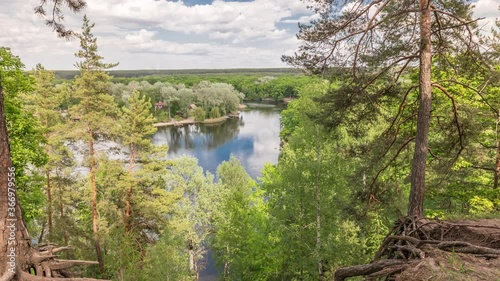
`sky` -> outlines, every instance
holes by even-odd
[[[80,15],[65,11],[65,25],[76,31],[80,31],[83,13],[96,24],[93,33],[97,37],[100,55],[109,63],[119,62],[117,69],[202,69],[225,68],[264,68],[287,67],[280,59],[283,54],[293,54],[300,43],[296,38],[299,22],[308,22],[315,17],[307,8],[307,4],[299,0],[186,0],[182,1],[152,0],[87,0],[87,8]],[[39,63],[51,70],[74,70],[77,59],[73,54],[79,50],[79,40],[68,41],[58,38],[39,16],[34,15],[33,8],[39,4],[41,0],[1,0],[2,6],[0,13],[0,46],[10,47],[12,52],[20,57],[28,70]],[[487,18],[479,22],[487,29],[493,25],[495,17],[499,17],[500,0],[478,0],[475,4],[474,16]]]

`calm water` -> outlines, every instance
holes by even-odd
[[[191,155],[197,158],[201,167],[214,174],[217,167],[221,162],[228,160],[231,154],[236,155],[250,175],[255,179],[260,176],[260,171],[266,162],[277,164],[280,140],[279,136],[280,128],[279,117],[280,109],[274,106],[266,105],[249,104],[249,108],[241,112],[239,119],[230,119],[219,125],[189,125],[181,127],[160,127],[153,138],[153,143],[157,145],[165,144],[169,146],[169,156],[174,157],[182,155]]]
[[[181,127],[168,127],[158,128],[157,132],[153,137],[153,143],[157,145],[169,145],[169,156],[174,157],[182,155],[190,155],[196,157],[204,170],[215,174],[217,166],[222,162],[228,160],[231,154],[235,154],[252,178],[256,179],[261,176],[260,172],[265,163],[277,163],[279,152],[280,138],[279,140],[280,127],[279,116],[281,109],[275,106],[258,104],[248,104],[249,108],[241,112],[239,119],[230,119],[221,124],[215,125],[189,125]],[[205,269],[200,272],[200,281],[213,281],[218,280],[218,272],[209,249],[206,257],[207,265]]]

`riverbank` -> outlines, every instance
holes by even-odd
[[[220,123],[225,121],[231,117],[233,117],[233,115],[231,116],[224,116],[217,118],[212,118],[206,119],[203,121],[195,121],[194,118],[190,117],[190,118],[178,121],[173,121],[157,123],[153,124],[155,127],[176,126],[181,126],[195,124],[201,123],[202,124],[211,124]]]

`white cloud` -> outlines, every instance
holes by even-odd
[[[87,0],[88,6],[85,12],[91,21],[96,23],[93,33],[97,36],[100,53],[110,62],[120,61],[119,69],[158,68],[225,68],[248,67],[281,67],[286,66],[279,60],[283,53],[296,48],[298,42],[294,39],[297,27],[284,28],[278,24],[283,23],[284,19],[297,18],[307,13],[306,4],[298,0],[257,0],[250,2],[228,2],[217,0],[210,4],[187,6],[181,1],[129,0]],[[39,0],[2,0],[4,9],[0,10],[0,46],[9,46],[18,55],[29,68],[40,62],[50,69],[74,69],[73,63],[78,60],[73,56],[80,46],[78,40],[68,41],[58,38],[52,30],[44,25],[44,20],[33,14],[33,8],[39,4]],[[83,15],[66,12],[65,23],[71,28],[79,32]]]
[[[170,31],[181,32],[187,34],[210,34],[213,39],[224,39],[233,38],[241,40],[260,38],[276,38],[276,24],[284,18],[289,17],[295,14],[307,12],[306,5],[298,0],[285,1],[277,0],[256,0],[252,2],[228,2],[216,0],[211,4],[187,6],[181,1],[126,0],[117,2],[111,2],[99,0],[89,0],[89,8],[97,17],[105,17],[114,22],[118,21],[126,26],[131,26],[135,23],[147,24],[151,27],[155,27]]]
[[[301,23],[309,23],[314,20],[317,20],[321,17],[317,14],[312,14],[314,15],[302,16],[297,19],[289,19],[283,20],[280,22],[285,23],[296,23],[294,24]]]
[[[475,3],[473,3],[474,7],[474,16],[478,18],[485,18],[479,21],[479,24],[485,32],[490,32],[491,28],[495,27],[495,22],[496,18],[500,15],[500,2],[497,0],[479,0]]]
[[[500,2],[497,0],[480,0],[475,3],[474,4],[474,15],[478,17],[493,18],[498,17],[500,14],[499,7],[500,9]]]
[[[142,29],[136,34],[127,34],[125,37],[125,39],[128,43],[133,44],[139,44],[148,42],[152,41],[153,36],[157,33],[153,31],[148,31],[144,29]]]
[[[187,44],[179,44],[179,43],[162,40],[154,40],[153,38],[156,33],[155,32],[142,29],[138,32],[133,34],[129,34],[125,36],[125,41],[129,44],[122,45],[120,49],[123,51],[126,51],[134,53],[145,53],[168,54],[176,54],[183,55],[187,54],[196,55],[202,55],[207,53],[207,48],[209,48],[211,44],[195,44],[191,43]]]

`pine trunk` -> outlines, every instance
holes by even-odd
[[[417,119],[417,131],[415,143],[415,149],[412,166],[411,179],[411,188],[409,201],[408,214],[411,217],[423,217],[423,211],[425,188],[425,175],[428,150],[428,137],[431,113],[432,96],[431,69],[432,56],[431,51],[431,13],[430,0],[420,0],[421,17],[420,22],[420,77],[419,81],[420,85],[420,101]]]
[[[47,194],[47,205],[48,227],[48,236],[49,242],[53,234],[52,229],[53,229],[52,214],[52,196],[51,185],[50,176],[50,172],[47,168],[46,174],[47,184],[46,190]]]
[[[317,148],[317,172],[316,195],[316,251],[317,265],[318,273],[318,280],[320,281],[324,280],[324,275],[321,257],[321,147],[318,143]]]
[[[494,178],[494,189],[497,189],[499,184],[500,172],[500,141],[498,138],[498,129],[500,121],[500,113],[498,113],[496,128],[496,135],[497,133],[496,139],[497,137],[496,146],[497,146],[496,157],[495,169]]]
[[[47,213],[48,221],[48,238],[50,242],[50,240],[53,234],[52,231],[53,227],[52,218],[52,194],[51,185],[50,170],[47,166],[46,171],[46,181],[47,203]],[[49,155],[50,149],[49,144],[45,145],[45,152],[48,156]],[[45,128],[49,129],[49,121],[47,117],[46,116],[45,123]],[[46,135],[44,136],[48,139],[50,136]]]
[[[15,170],[12,164],[5,112],[2,84],[2,78],[0,75],[0,211],[0,280],[10,280],[16,271],[18,275],[11,280],[20,280],[20,272],[26,269],[31,248],[29,236],[23,219],[15,185]]]
[[[94,244],[95,248],[100,271],[104,278],[106,276],[104,265],[99,238],[98,229],[98,223],[97,200],[97,195],[95,163],[95,157],[93,137],[93,133],[92,129],[89,129],[89,161],[91,181],[92,195],[92,212],[93,232]]]
[[[130,231],[131,227],[130,219],[131,215],[131,198],[132,192],[133,178],[133,174],[134,152],[134,145],[130,143],[130,150],[129,169],[130,185],[128,189],[126,194],[125,207],[125,214],[124,218],[125,230],[127,233]]]
[[[499,184],[500,172],[500,142],[498,143],[497,144],[497,148],[496,161],[494,177],[494,189],[497,189]]]

